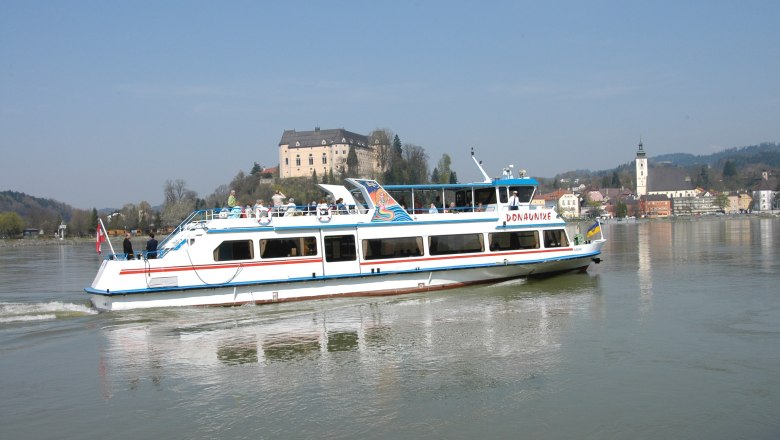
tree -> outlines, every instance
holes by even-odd
[[[439,175],[438,181],[434,181],[433,183],[444,183],[442,184],[450,183],[451,165],[451,159],[449,155],[445,153],[438,162],[437,167]]]
[[[719,207],[720,211],[725,212],[725,207],[729,205],[728,197],[725,193],[721,193],[716,196],[715,201],[716,205]]]
[[[253,166],[250,172],[251,175],[255,175],[258,173],[260,173],[263,169],[256,161],[255,163],[254,161]]]
[[[412,184],[422,184],[427,183],[428,175],[428,157],[424,149],[419,146],[411,144],[406,144],[404,147],[404,156],[403,158],[406,164],[404,176],[405,181],[399,183]]]
[[[95,233],[96,231],[97,226],[98,222],[98,214],[97,209],[93,207],[91,216],[89,225],[90,223],[89,232],[91,233]]]
[[[456,172],[455,171],[451,171],[449,182],[451,184],[455,184],[459,183]]]
[[[24,231],[25,223],[23,219],[16,212],[9,211],[0,213],[0,236],[12,238],[18,236]]]
[[[88,235],[91,227],[94,227],[92,221],[92,215],[89,211],[78,209],[73,209],[71,219],[67,227],[67,235],[71,236],[82,237]]]
[[[431,179],[430,177],[431,182],[439,182],[440,178],[439,171],[438,173],[438,168],[435,167],[432,172],[431,175]]]
[[[359,163],[356,150],[354,145],[351,145],[349,149],[346,161],[346,176],[353,178],[360,177]]]
[[[588,201],[587,204],[589,207],[588,217],[591,218],[596,218],[602,215],[601,202],[597,201]]]
[[[737,176],[737,170],[735,165],[733,161],[729,160],[727,160],[724,165],[722,173],[724,178],[725,179],[729,179],[733,178]]]
[[[407,180],[407,162],[404,158],[404,150],[398,135],[395,135],[393,140],[391,159],[388,169],[384,175],[384,183],[394,183],[398,184],[403,183]]]
[[[403,153],[403,149],[401,141],[398,135],[396,134],[393,139],[393,143],[392,143],[394,154],[400,157]]]
[[[616,204],[616,208],[615,209],[616,213],[616,217],[621,218],[622,218],[626,217],[627,213],[627,207],[626,203],[622,200],[619,199]]]
[[[176,226],[195,209],[197,198],[197,193],[186,188],[186,182],[180,178],[175,181],[167,180],[164,186],[165,203],[162,216],[163,223],[168,226]]]
[[[386,129],[376,129],[369,134],[370,143],[376,151],[378,168],[380,173],[385,173],[388,169],[390,165],[392,153],[391,146],[391,141],[394,137],[390,130]]]
[[[621,188],[621,181],[617,171],[613,171],[612,177],[611,184],[613,188]]]
[[[696,181],[696,185],[704,189],[708,189],[710,185],[708,170],[706,165],[702,165],[698,174]]]

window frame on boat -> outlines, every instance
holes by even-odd
[[[568,247],[569,243],[567,235],[564,229],[559,228],[557,229],[547,229],[543,230],[543,240],[545,248],[551,248]]]
[[[473,253],[480,253],[484,252],[484,234],[480,233],[471,233],[467,234],[458,234],[432,235],[428,237],[428,249],[431,256],[460,254]]]
[[[540,248],[539,231],[535,230],[522,230],[518,231],[492,232],[488,234],[488,239],[491,251],[506,251],[531,250]]]
[[[397,259],[423,256],[425,251],[422,236],[412,236],[409,237],[375,238],[363,239],[361,242],[361,253],[364,261],[387,259]]]
[[[296,258],[316,256],[318,251],[317,238],[314,236],[297,236],[293,237],[273,238],[263,238],[258,241],[260,259]],[[269,248],[269,244],[273,244],[278,245],[274,248]]]
[[[237,261],[254,260],[254,244],[252,239],[245,239],[243,240],[225,240],[215,247],[213,251],[213,257],[215,262],[230,261]]]
[[[323,248],[326,262],[334,262],[357,261],[357,250],[355,236],[354,234],[345,234],[343,235],[329,235],[323,237]]]

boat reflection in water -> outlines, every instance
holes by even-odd
[[[518,281],[445,293],[385,298],[381,300],[350,299],[313,302],[304,307],[301,303],[217,309],[182,309],[155,311],[122,316],[118,323],[104,328],[105,343],[102,348],[101,371],[106,399],[124,389],[135,389],[141,383],[150,381],[156,387],[165,387],[167,382],[184,380],[191,387],[226,381],[241,381],[241,386],[273,391],[278,381],[331,384],[334,392],[346,386],[402,386],[399,382],[424,376],[436,381],[475,381],[481,384],[525,379],[560,364],[561,333],[575,320],[600,320],[602,315],[597,274],[572,273],[561,277],[529,281]],[[250,370],[234,369],[249,366]]]

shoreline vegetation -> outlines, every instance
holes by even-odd
[[[66,246],[70,245],[95,244],[95,237],[73,237],[62,239],[51,237],[39,237],[35,238],[0,239],[0,248],[7,247],[44,246]],[[131,239],[134,249],[141,249],[137,246],[145,245],[149,237],[145,235],[131,237]],[[115,250],[122,248],[123,236],[109,238]],[[103,246],[103,253],[111,252],[106,241]],[[167,236],[161,235],[155,235],[161,241]]]
[[[681,216],[670,218],[655,218],[633,219],[625,218],[621,219],[615,218],[601,220],[602,224],[612,225],[629,224],[640,222],[678,222],[701,221],[714,221],[735,220],[749,218],[779,218],[778,214],[761,213],[759,214],[734,214],[698,216]],[[61,240],[53,237],[40,237],[34,238],[0,239],[0,248],[7,247],[40,246],[60,246],[90,244],[95,244],[95,237],[70,237]],[[145,235],[131,237],[131,241],[136,249],[140,249],[138,246],[144,245],[149,238]],[[123,236],[109,238],[116,249],[122,246]],[[566,219],[567,223],[595,219]],[[159,234],[158,239],[161,241],[166,237]],[[104,248],[104,252],[109,252],[107,243]]]

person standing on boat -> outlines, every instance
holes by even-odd
[[[275,215],[280,215],[280,214],[282,210],[283,200],[286,199],[286,196],[278,190],[274,192],[276,193],[272,196],[273,207],[273,211],[277,214]]]
[[[134,254],[131,241],[130,240],[131,235],[130,233],[126,233],[125,238],[123,242],[123,251],[126,255],[126,259],[128,260],[132,260],[134,258]]]
[[[231,190],[227,202],[228,208],[232,208],[238,205],[237,204],[236,194],[235,190]]]
[[[437,208],[435,203],[431,203],[430,206],[428,213],[430,214],[434,214],[438,213],[438,208]]]
[[[513,191],[512,195],[509,200],[509,210],[518,210],[519,208],[519,204],[520,204],[518,195],[517,191]]]
[[[147,259],[156,259],[157,255],[157,250],[158,242],[155,238],[154,233],[150,232],[149,235],[149,239],[146,244]]]

